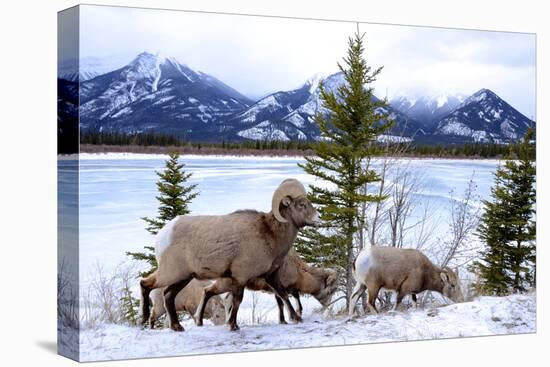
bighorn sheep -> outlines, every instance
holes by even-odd
[[[298,307],[297,314],[301,317],[303,308],[300,299],[299,293],[304,293],[313,295],[323,306],[328,306],[333,294],[337,287],[337,274],[335,270],[314,267],[304,263],[295,250],[291,249],[285,258],[283,263],[277,271],[277,275],[282,286],[296,299]],[[246,288],[255,291],[273,292],[271,288],[263,278],[257,278],[249,281]],[[286,323],[284,315],[284,307],[283,302],[279,297],[275,296],[279,311],[279,323]],[[226,312],[226,318],[228,317],[229,305],[232,299],[232,295],[230,293],[224,300]]]
[[[362,250],[353,264],[353,271],[356,281],[349,304],[349,316],[353,315],[357,301],[363,292],[368,288],[368,307],[371,311],[376,312],[375,301],[380,288],[397,291],[397,298],[393,309],[395,310],[405,295],[411,294],[416,304],[416,294],[426,290],[436,291],[456,302],[462,302],[463,298],[457,274],[447,267],[441,268],[433,264],[424,254],[417,250],[388,247],[371,246]]]
[[[238,329],[236,318],[247,281],[262,276],[283,300],[295,318],[299,320],[288,299],[288,295],[274,274],[290,249],[300,228],[309,225],[315,225],[319,220],[319,215],[307,198],[304,186],[296,179],[288,179],[283,181],[273,194],[272,201],[272,211],[268,213],[246,210],[218,216],[179,216],[168,223],[157,235],[156,254],[158,261],[158,270],[140,281],[142,301],[142,322],[146,323],[150,316],[149,303],[149,294],[152,289],[166,287],[164,293],[166,310],[169,318],[171,330],[184,331],[178,320],[174,302],[176,296],[193,278],[202,279],[218,279],[212,285],[206,287],[202,300],[198,307],[199,315],[203,315],[206,303],[210,297],[229,291],[233,292],[233,297],[229,322],[231,330]]]
[[[184,311],[193,316],[201,300],[203,288],[207,286],[213,281],[207,280],[202,280],[193,279],[189,284],[178,293],[175,299],[175,307],[177,311]],[[205,311],[205,317],[210,319],[216,325],[221,325],[225,323],[225,308],[222,300],[220,296],[214,296],[210,301]],[[158,288],[151,291],[150,296],[153,305],[149,322],[151,328],[154,328],[155,324],[159,317],[165,313],[163,289]]]

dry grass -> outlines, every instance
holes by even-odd
[[[126,263],[119,265],[112,274],[107,274],[98,262],[93,269],[90,277],[91,281],[81,296],[81,311],[80,324],[82,328],[95,328],[100,324],[105,322],[119,324],[127,323],[124,316],[122,299],[125,287],[132,288],[137,282],[137,272],[134,264]]]

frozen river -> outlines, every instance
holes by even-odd
[[[155,172],[163,169],[166,156],[154,155],[131,155],[109,154],[105,155],[83,154],[80,163],[80,272],[84,280],[92,265],[99,263],[108,270],[126,259],[125,251],[141,251],[143,246],[152,244],[152,238],[145,228],[145,224],[140,217],[157,215],[156,187],[155,183],[157,179]],[[297,165],[301,158],[225,157],[184,156],[180,160],[186,164],[185,170],[194,173],[189,183],[196,183],[201,194],[195,199],[190,208],[193,214],[221,214],[247,208],[269,211],[272,192],[284,178],[294,177],[306,184],[314,182],[314,178],[305,174]],[[401,161],[412,169],[422,173],[424,190],[416,196],[418,200],[430,200],[434,205],[435,210],[441,210],[441,215],[434,216],[443,226],[451,190],[455,191],[457,196],[461,196],[472,176],[477,184],[477,193],[482,199],[489,196],[493,173],[498,164],[496,160],[468,160],[413,159]]]

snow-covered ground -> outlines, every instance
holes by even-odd
[[[207,323],[201,328],[194,326],[191,320],[184,322],[185,332],[177,333],[167,329],[152,330],[126,326],[105,324],[96,329],[81,332],[81,360],[86,361],[214,353],[251,351],[381,342],[448,338],[508,334],[531,333],[536,332],[536,295],[516,295],[506,297],[482,297],[470,302],[434,308],[392,312],[359,317],[351,320],[345,316],[331,317],[327,319],[315,312],[305,316],[303,323],[297,324],[280,325],[273,321],[251,325],[241,323],[241,330],[232,333],[224,326],[217,326]]]

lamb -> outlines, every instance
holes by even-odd
[[[228,291],[233,293],[229,322],[230,330],[238,330],[236,317],[244,292],[244,288],[249,280],[263,277],[266,281],[283,300],[291,312],[292,317],[299,320],[288,299],[288,295],[274,274],[281,265],[297,236],[299,230],[305,226],[312,226],[318,223],[319,215],[307,198],[304,186],[296,179],[285,179],[272,195],[272,212],[265,213],[252,210],[244,210],[225,215],[213,216],[178,216],[171,221],[157,234],[156,253],[159,269],[140,281],[142,305],[141,310],[143,323],[147,322],[150,316],[149,303],[149,295],[152,289],[166,287],[164,292],[165,304],[171,329],[175,331],[184,331],[178,320],[174,301],[177,294],[194,278],[201,280],[208,279],[218,279],[211,285],[206,287],[202,300],[198,307],[200,314],[204,314],[204,309],[209,298]]]
[[[392,310],[395,310],[405,295],[411,294],[416,304],[416,294],[426,290],[436,291],[456,302],[464,301],[457,274],[448,267],[441,268],[435,265],[420,251],[413,249],[406,249],[387,247],[371,246],[362,250],[353,264],[353,273],[356,280],[356,284],[351,295],[349,307],[349,316],[353,315],[358,298],[368,288],[368,309],[376,313],[375,301],[381,288],[396,291],[398,297]]]
[[[178,293],[175,299],[175,306],[177,311],[183,311],[193,315],[196,311],[198,305],[199,305],[203,289],[213,281],[207,280],[202,280],[193,279],[183,290]],[[210,319],[216,325],[221,325],[225,323],[225,308],[222,300],[220,296],[214,296],[210,301],[205,311],[205,317]],[[166,312],[164,305],[164,297],[162,288],[158,288],[151,291],[150,296],[153,305],[149,322],[151,328],[155,328],[156,320]]]
[[[299,256],[295,250],[291,249],[287,255],[283,263],[276,273],[282,286],[296,299],[298,307],[297,314],[301,318],[303,309],[299,294],[302,293],[311,294],[325,307],[329,305],[333,294],[337,287],[337,274],[335,270],[329,269],[319,268],[307,265]],[[272,292],[271,288],[263,278],[257,278],[249,281],[246,288],[251,290],[258,291]],[[279,311],[279,323],[286,324],[283,307],[283,302],[279,297],[275,296]],[[229,305],[232,299],[232,295],[230,293],[224,300],[226,312],[226,318],[228,317]],[[197,320],[201,315],[196,315]]]

